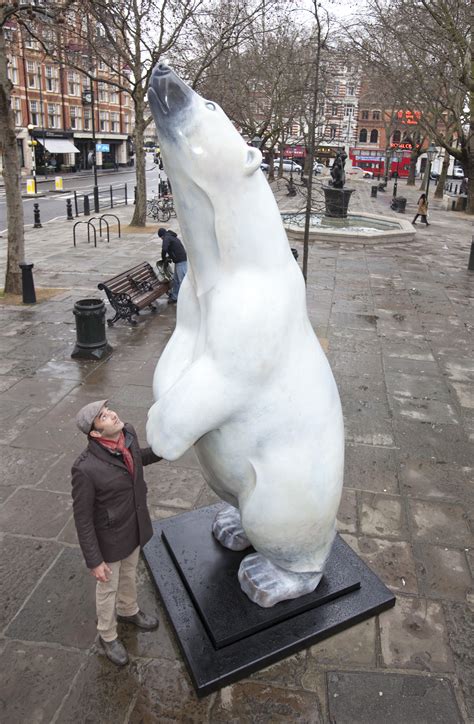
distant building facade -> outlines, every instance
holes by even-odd
[[[133,108],[129,94],[111,85],[113,74],[102,62],[96,60],[95,69],[100,80],[91,83],[88,77],[78,70],[67,65],[67,57],[63,60],[48,57],[38,41],[23,27],[12,21],[4,30],[8,47],[9,76],[13,86],[12,101],[22,173],[30,174],[35,165],[37,174],[74,171],[91,167],[91,154],[94,150],[93,127],[97,146],[96,161],[99,168],[109,168],[129,165],[133,156],[132,134],[133,130]],[[46,28],[42,31],[46,41],[52,39],[47,35],[58,31]]]

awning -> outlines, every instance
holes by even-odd
[[[44,139],[38,138],[39,142],[51,153],[79,153],[80,151],[75,146],[72,142],[66,139],[54,139],[46,138]]]

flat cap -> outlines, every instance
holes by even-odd
[[[78,427],[84,434],[88,435],[92,428],[94,419],[99,413],[103,407],[107,404],[108,400],[101,400],[99,401],[91,402],[80,409],[76,416],[76,423]]]

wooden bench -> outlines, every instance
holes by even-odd
[[[111,305],[115,311],[115,317],[106,321],[110,327],[120,319],[126,319],[134,326],[138,322],[132,318],[146,307],[156,310],[152,303],[168,291],[170,284],[169,280],[160,280],[148,262],[143,262],[134,267],[98,285],[98,289],[105,291]]]

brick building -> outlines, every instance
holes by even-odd
[[[59,171],[64,172],[91,167],[90,153],[93,149],[93,119],[95,127],[96,144],[101,144],[102,151],[96,152],[97,166],[105,168],[130,164],[133,151],[131,137],[133,126],[133,108],[129,94],[119,90],[110,83],[114,76],[102,62],[96,60],[95,67],[99,80],[92,83],[93,100],[90,96],[91,83],[83,73],[67,65],[67,58],[49,57],[36,39],[23,27],[12,21],[4,30],[8,47],[9,75],[12,85],[12,104],[17,132],[17,141],[23,174],[30,174],[34,163],[38,175]],[[41,30],[45,42],[54,40],[54,34],[59,30],[47,27]]]

